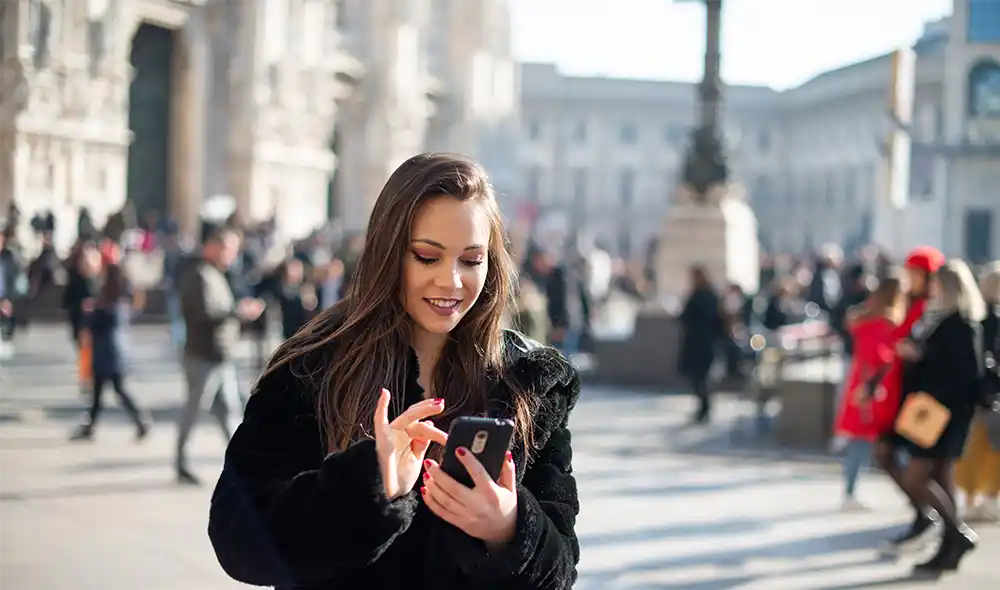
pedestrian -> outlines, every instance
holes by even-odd
[[[102,279],[96,299],[86,299],[80,304],[84,314],[83,319],[90,350],[90,373],[93,385],[90,408],[83,421],[71,435],[71,440],[91,440],[102,408],[104,390],[107,384],[112,386],[123,408],[135,424],[137,441],[145,439],[150,432],[151,422],[140,409],[125,387],[125,352],[124,333],[129,322],[131,311],[127,285],[122,267],[117,264],[107,264],[102,271]]]
[[[921,326],[910,339],[898,342],[896,353],[903,361],[903,400],[896,428],[896,445],[905,448],[910,457],[900,482],[908,496],[916,501],[924,515],[932,508],[943,521],[943,538],[934,556],[916,566],[917,570],[940,571],[957,569],[965,554],[976,547],[977,537],[959,517],[955,500],[954,466],[964,449],[979,396],[982,379],[980,322],[985,318],[985,306],[971,272],[963,262],[954,260],[946,263],[935,275],[929,286],[931,298]],[[918,436],[917,427],[934,423],[935,419],[942,424],[943,430]]]
[[[467,158],[449,154],[425,154],[408,159],[392,174],[374,205],[353,289],[345,300],[324,311],[277,350],[251,396],[243,422],[231,442],[210,509],[209,534],[222,567],[235,579],[253,585],[310,589],[361,588],[501,588],[569,590],[575,583],[579,549],[574,529],[578,505],[567,419],[579,395],[579,375],[561,353],[501,327],[513,290],[513,264],[504,245],[502,219],[484,169]],[[440,468],[447,429],[454,418],[471,415],[510,419],[516,423],[515,441],[495,482],[471,452],[459,447],[455,455],[475,479],[470,489],[447,475]]]
[[[891,370],[892,351],[898,339],[896,332],[905,312],[902,279],[891,275],[881,282],[875,291],[862,303],[845,311],[844,327],[853,345],[853,354],[842,394],[835,429],[836,436],[843,438],[844,511],[853,511],[867,509],[856,497],[856,486],[861,469],[871,462],[873,443],[879,435],[891,429],[898,407],[901,393],[899,375]]]
[[[199,481],[187,464],[186,445],[203,407],[208,404],[219,423],[226,442],[232,436],[242,404],[236,367],[233,363],[233,349],[240,338],[240,321],[253,321],[263,313],[264,303],[258,299],[236,297],[226,272],[240,252],[240,235],[228,226],[205,219],[203,223],[201,259],[182,277],[181,302],[186,334],[182,362],[187,388],[186,397],[179,416],[175,467],[178,482],[197,485]]]

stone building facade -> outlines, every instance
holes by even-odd
[[[476,36],[483,30],[506,30],[509,13],[504,0],[3,0],[0,119],[0,209],[16,203],[25,221],[38,211],[50,210],[57,216],[57,244],[64,248],[74,239],[77,211],[85,205],[98,223],[129,200],[140,214],[153,210],[176,217],[185,231],[194,231],[203,198],[222,193],[234,195],[239,215],[248,221],[274,218],[285,237],[301,236],[336,216],[349,231],[364,228],[371,205],[389,173],[405,158],[433,146],[489,156],[489,117],[504,121],[510,141],[517,142],[515,69],[509,55],[509,41]],[[483,75],[500,82],[485,95],[470,92]],[[439,67],[431,75],[430,49],[436,49]],[[519,178],[513,165],[507,163],[508,177]]]
[[[730,86],[726,89],[724,121],[733,167],[759,220],[761,243],[774,252],[802,252],[831,242],[850,247],[871,241],[897,251],[921,242],[938,246],[950,254],[976,259],[1000,258],[1000,161],[999,104],[1000,33],[982,25],[970,36],[969,23],[999,23],[981,11],[1000,10],[1000,3],[987,0],[955,0],[953,18],[930,24],[913,48],[917,56],[909,205],[902,213],[887,206],[885,141],[891,127],[888,116],[891,55],[885,55],[822,74],[803,84],[780,92],[764,87]],[[598,237],[613,250],[627,257],[640,258],[648,241],[659,233],[667,205],[674,192],[695,109],[696,86],[684,83],[563,76],[551,64],[522,65],[523,189],[518,200],[566,212],[576,225]],[[969,6],[980,12],[970,17]]]

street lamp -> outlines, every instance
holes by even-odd
[[[706,34],[706,45],[703,78],[698,87],[700,114],[698,125],[692,134],[682,173],[682,181],[690,190],[696,202],[706,204],[711,189],[728,181],[729,171],[719,131],[718,117],[721,103],[722,87],[720,70],[721,56],[721,19],[723,0],[674,0],[680,2],[700,1],[704,3],[706,10],[705,30]]]

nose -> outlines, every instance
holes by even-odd
[[[457,262],[451,265],[442,265],[442,270],[436,275],[436,286],[442,288],[457,290],[461,289],[462,285],[461,269]]]

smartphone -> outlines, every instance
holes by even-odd
[[[458,417],[452,423],[450,429],[444,457],[441,466],[443,471],[468,487],[475,486],[465,467],[457,458],[454,451],[459,447],[465,447],[475,455],[495,482],[498,479],[513,437],[515,424],[511,420],[480,417]]]

